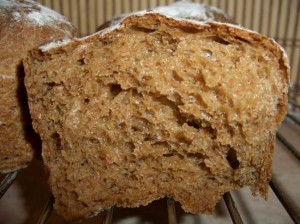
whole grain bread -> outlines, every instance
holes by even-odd
[[[24,69],[21,62],[23,57],[27,54],[27,51],[46,42],[60,38],[71,37],[75,34],[75,29],[64,17],[53,11],[33,1],[27,0],[1,0],[0,3],[0,103],[0,172],[3,173],[26,167],[33,157],[34,152],[33,148],[38,148],[40,145],[39,137],[33,131],[27,102],[27,98],[23,80],[24,76]]]
[[[120,23],[85,38],[53,43],[32,50],[25,60],[25,82],[34,129],[41,135],[44,161],[49,174],[49,183],[55,199],[55,208],[66,220],[81,219],[97,214],[100,210],[111,206],[134,207],[147,204],[154,200],[167,196],[179,201],[185,211],[195,213],[211,213],[222,195],[226,192],[246,186],[250,186],[252,193],[267,197],[268,183],[271,177],[272,158],[276,132],[287,110],[287,93],[289,77],[289,68],[286,55],[280,46],[267,37],[235,25],[211,21],[201,22],[174,15],[168,11],[137,12],[124,18]],[[203,9],[198,4],[181,3],[176,6],[195,14]],[[206,14],[198,13],[204,18]]]

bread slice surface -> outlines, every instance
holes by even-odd
[[[270,39],[237,26],[214,22],[195,22],[170,18],[158,13],[145,13],[126,17],[117,26],[85,38],[72,40],[52,46],[46,46],[33,50],[24,62],[26,71],[25,82],[34,129],[40,134],[43,144],[43,158],[49,173],[49,183],[55,198],[55,208],[66,220],[79,219],[96,214],[102,209],[115,205],[123,207],[136,207],[166,196],[172,197],[181,203],[185,211],[195,213],[210,213],[225,192],[249,185],[254,194],[267,195],[268,183],[271,177],[272,158],[276,131],[286,112],[287,104],[288,69],[287,60],[281,48]]]

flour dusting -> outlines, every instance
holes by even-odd
[[[50,25],[52,25],[58,21],[63,23],[67,22],[63,16],[48,8],[40,5],[38,5],[39,9],[39,11],[33,11],[33,10],[27,15],[29,20],[39,26]]]
[[[0,3],[0,9],[8,9],[13,8],[14,10],[12,14],[14,20],[18,21],[25,20],[37,26],[42,26],[47,25],[56,27],[58,22],[59,23],[67,23],[71,25],[63,16],[56,12],[44,6],[43,6],[36,2],[31,0],[20,1],[16,0],[1,0]]]
[[[153,12],[156,12],[164,14],[172,17],[189,18],[196,18],[200,20],[213,20],[214,18],[213,14],[211,13],[207,10],[207,6],[203,4],[193,3],[186,1],[182,1],[174,3],[168,6],[163,6],[153,9]]]
[[[14,20],[16,20],[17,21],[21,19],[21,14],[18,12],[14,12],[12,13]]]
[[[53,41],[39,47],[39,50],[40,48],[43,52],[47,51],[52,48],[60,47],[67,44],[67,43],[71,42],[71,39],[66,38],[66,39],[55,41]]]
[[[53,22],[52,18],[49,17],[44,15],[41,12],[34,11],[30,12],[27,16],[29,21],[33,22],[39,26],[44,26],[42,25],[48,24]]]

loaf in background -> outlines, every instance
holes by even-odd
[[[32,128],[27,101],[27,97],[23,79],[24,79],[24,69],[22,64],[22,60],[29,50],[40,45],[52,40],[74,36],[76,29],[59,14],[31,0],[1,0],[0,3],[0,103],[0,173],[4,173],[26,167],[31,160],[34,154],[34,149],[40,148],[40,139],[35,133]]]

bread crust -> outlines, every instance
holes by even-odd
[[[289,67],[287,58],[281,47],[272,40],[262,35],[235,25],[211,21],[207,22],[201,22],[188,19],[174,18],[158,13],[144,12],[127,16],[118,24],[86,38],[69,40],[53,47],[46,46],[32,50],[24,61],[26,74],[25,83],[29,98],[29,105],[33,121],[34,129],[40,134],[43,141],[43,157],[49,173],[50,186],[56,199],[55,208],[66,220],[82,219],[96,214],[102,209],[115,205],[125,207],[134,207],[147,204],[156,199],[166,196],[173,197],[180,202],[186,211],[194,213],[210,213],[223,193],[244,186],[250,186],[253,194],[260,194],[267,198],[268,184],[271,177],[272,159],[276,131],[284,117],[287,110],[287,94],[289,78]],[[142,102],[138,101],[142,95],[148,99],[154,99],[160,103],[158,107],[151,107],[155,113],[166,106],[173,108],[174,120],[178,119],[179,123],[188,130],[186,135],[191,136],[195,134],[194,130],[206,130],[209,136],[208,142],[214,141],[220,154],[209,157],[210,153],[214,153],[213,148],[201,151],[200,146],[204,144],[198,136],[194,141],[200,140],[199,147],[192,152],[178,155],[174,152],[165,155],[163,166],[171,166],[172,162],[169,157],[176,158],[179,165],[171,173],[165,173],[166,169],[156,167],[147,169],[141,176],[137,175],[133,177],[132,183],[140,184],[133,178],[151,177],[153,170],[158,169],[162,175],[153,177],[154,183],[163,185],[157,189],[154,184],[148,188],[143,185],[150,192],[146,193],[140,188],[121,187],[127,184],[125,180],[118,185],[118,178],[113,182],[110,176],[114,166],[123,152],[113,154],[109,143],[98,143],[96,138],[88,144],[97,144],[95,154],[89,155],[89,151],[80,148],[85,144],[83,139],[80,144],[73,139],[82,137],[80,132],[86,132],[93,129],[93,124],[103,123],[111,128],[104,134],[97,134],[100,139],[109,136],[111,132],[116,132],[115,139],[123,135],[123,129],[115,125],[113,130],[108,121],[96,120],[100,112],[90,116],[86,115],[72,121],[74,126],[83,119],[92,119],[89,128],[75,133],[65,122],[69,117],[67,115],[80,111],[82,98],[81,92],[72,98],[64,99],[60,92],[71,94],[72,86],[65,92],[66,82],[59,74],[53,78],[48,75],[45,82],[39,80],[39,69],[43,68],[40,62],[57,67],[59,63],[53,58],[58,57],[70,62],[71,67],[75,66],[72,57],[76,57],[91,49],[106,48],[117,41],[124,35],[130,32],[145,32],[146,39],[152,31],[161,28],[165,32],[174,30],[183,36],[204,34],[221,37],[215,40],[227,46],[229,42],[242,44],[263,50],[272,56],[272,61],[278,68],[278,73],[270,75],[269,79],[281,80],[273,86],[277,101],[275,105],[269,105],[276,108],[276,114],[264,114],[272,119],[268,127],[263,126],[255,121],[240,117],[242,123],[238,125],[236,134],[241,142],[232,137],[221,138],[214,130],[221,131],[222,127],[211,127],[207,129],[196,123],[192,123],[190,116],[201,116],[196,113],[187,115],[186,104],[181,102],[184,98],[182,92],[178,90],[180,96],[167,94],[171,87],[163,82],[163,77],[158,84],[148,83],[155,86],[151,89],[147,89],[149,85],[136,84],[135,90],[131,90],[135,84],[121,76],[111,75],[112,79],[119,79],[123,81],[117,82],[112,94],[132,94],[132,99],[136,99],[142,107]],[[78,157],[68,160],[68,153],[85,154],[86,163],[90,166],[92,174],[100,182],[106,184],[94,186],[93,181],[87,180],[87,192],[77,180],[79,173],[64,171],[70,168],[71,164],[75,164]],[[91,64],[88,71],[94,75],[90,78],[80,83],[78,89],[96,88],[96,96],[86,101],[87,105],[91,100],[104,98],[95,85],[97,77],[101,75],[96,72],[101,67],[96,65],[94,69]],[[204,161],[200,167],[201,172],[207,172],[218,180],[208,181],[201,189],[193,185],[198,180],[192,171],[196,168],[191,164],[194,160]],[[164,144],[160,142],[159,146],[131,153],[138,156],[137,163],[157,153],[150,150],[163,148]],[[171,181],[183,171],[179,167],[183,167],[192,172],[179,181]],[[99,107],[99,111],[107,106],[108,102],[112,103],[113,99],[107,98]],[[57,89],[46,90],[43,86],[51,81]],[[45,130],[45,120],[58,122],[60,125],[52,124]],[[66,101],[74,99],[74,109],[64,110],[70,106]],[[118,109],[116,113],[108,112],[109,119],[123,112]],[[259,136],[246,136],[253,128]],[[146,141],[152,141],[150,136],[139,143],[146,147]],[[49,104],[48,93],[54,103],[59,109]],[[98,164],[103,164],[104,169],[100,170],[94,170]],[[217,109],[221,109],[226,106],[231,107],[230,103],[226,102]],[[179,144],[187,144],[188,140],[178,139]],[[54,113],[43,114],[46,109],[53,109]],[[199,93],[207,91],[204,87],[199,85]],[[138,141],[127,147],[136,149]],[[154,157],[153,164],[160,161],[161,157]],[[222,125],[223,117],[230,116],[226,113],[219,118]],[[64,121],[58,119],[56,113],[64,117]],[[112,83],[105,85],[101,82],[102,88],[107,88]],[[248,113],[256,113],[259,109],[255,108]],[[180,82],[182,78],[175,75],[175,79]],[[71,57],[66,55],[71,52],[76,52]],[[153,89],[158,89],[158,93],[152,93]],[[42,101],[45,108],[37,102]],[[239,84],[246,87],[242,80]],[[168,87],[160,88],[163,83]],[[191,162],[181,163],[185,159]],[[248,75],[241,73],[241,78]],[[74,68],[73,73],[79,75]],[[130,109],[125,102],[124,107]],[[124,158],[124,166],[128,163]],[[68,180],[64,182],[61,176]],[[90,199],[96,197],[96,202]],[[161,74],[166,68],[162,67]],[[226,141],[231,147],[227,148]],[[160,120],[158,114],[155,119]],[[197,199],[201,198],[201,204]],[[180,119],[184,120],[182,125]],[[271,96],[266,94],[266,98]]]
[[[215,22],[217,22],[235,24],[235,23],[232,17],[228,15],[223,11],[219,9],[202,4],[201,6],[203,7],[204,11],[203,15],[198,15],[190,16],[189,11],[182,13],[179,17],[184,19],[188,19],[198,21],[204,21],[211,20]],[[134,14],[134,12],[130,13],[119,16],[108,21],[101,25],[95,30],[100,31],[102,30],[120,23],[124,18],[129,16],[130,14]],[[191,7],[191,8],[199,6],[199,4],[194,4],[186,2],[179,2],[176,4],[172,4],[176,7],[174,8],[179,10],[183,7]],[[150,9],[145,10],[145,12],[153,13],[158,12],[163,12],[168,11],[169,6],[161,6],[163,7],[156,8],[152,10]]]
[[[0,3],[0,94],[0,167],[0,172],[5,173],[26,167],[31,160],[34,154],[33,148],[37,149],[40,148],[40,139],[33,131],[31,125],[31,120],[27,103],[27,96],[23,81],[24,77],[24,71],[22,63],[22,58],[26,55],[28,50],[52,40],[68,37],[73,37],[77,31],[74,27],[61,16],[51,10],[44,7],[33,1],[20,1],[14,0],[10,1],[4,0]]]

